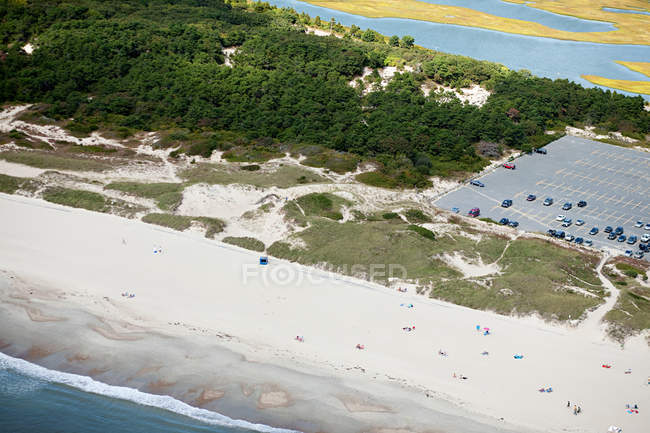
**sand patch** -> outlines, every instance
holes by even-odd
[[[70,355],[66,357],[67,361],[70,362],[82,362],[86,361],[90,359],[90,355],[83,353],[75,353],[74,355]]]
[[[262,391],[258,399],[257,404],[257,408],[261,409],[284,407],[292,406],[292,401],[289,393],[285,391],[274,386],[266,387],[267,391]]]
[[[91,326],[90,328],[107,339],[111,340],[120,341],[132,341],[141,340],[143,337],[126,333],[120,333],[109,327]]]
[[[172,382],[161,379],[159,379],[159,380],[151,382],[148,385],[148,389],[155,393],[167,388],[176,384],[176,382]]]
[[[29,350],[21,357],[27,360],[31,361],[41,359],[46,357],[56,352],[56,350],[39,346],[31,346]]]
[[[19,177],[35,177],[40,175],[46,171],[45,169],[41,169],[21,164],[9,162],[0,159],[0,173],[12,176]]]
[[[213,401],[221,398],[225,395],[225,391],[210,389],[203,389],[199,397],[196,399],[195,404],[200,407]]]
[[[480,256],[472,262],[467,258],[458,252],[454,252],[453,256],[447,253],[437,257],[438,258],[447,264],[463,273],[464,278],[470,278],[496,274],[500,272],[500,268],[497,263],[484,264]]]
[[[51,316],[45,314],[39,309],[33,307],[29,307],[25,306],[25,310],[30,319],[34,322],[52,322],[63,321],[67,320],[66,318]]]
[[[353,413],[360,412],[369,412],[380,413],[393,412],[390,408],[386,406],[373,403],[355,396],[338,396],[337,398],[341,401],[348,411]]]

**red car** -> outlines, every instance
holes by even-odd
[[[506,163],[504,164],[503,165],[504,168],[514,170],[516,168],[515,164]]]
[[[478,217],[480,214],[480,209],[478,208],[472,208],[468,213],[468,215],[474,217]]]

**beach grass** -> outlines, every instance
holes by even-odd
[[[539,0],[528,6],[559,14],[574,16],[580,18],[614,23],[618,30],[603,32],[574,32],[559,30],[534,22],[496,16],[468,8],[435,4],[414,0],[306,0],[309,4],[372,18],[403,18],[481,28],[509,33],[558,39],[611,44],[650,44],[650,33],[638,30],[647,28],[649,18],[645,15],[614,13],[601,10],[603,6],[625,8],[636,7],[641,10],[647,9],[647,4],[640,0],[621,1],[623,0],[600,1],[582,0],[561,1]],[[529,3],[522,0],[509,0],[515,3]]]
[[[110,207],[105,197],[101,194],[89,191],[56,187],[49,187],[43,193],[43,199],[50,202],[72,207],[85,209],[98,212],[108,212]]]
[[[636,81],[616,79],[612,79],[594,75],[583,75],[581,77],[594,84],[626,91],[630,92],[650,95],[650,81]]]
[[[620,291],[619,297],[615,305],[605,316],[604,321],[608,323],[608,334],[613,338],[622,342],[625,338],[636,334],[645,329],[650,329],[650,288],[642,283],[643,278],[647,281],[648,265],[640,262],[633,264],[620,258],[616,258],[607,264],[613,264],[622,274],[611,273],[607,275]]]
[[[127,182],[115,182],[107,185],[105,189],[115,190],[136,196],[153,199],[161,210],[171,211],[177,208],[182,201],[184,185],[179,183],[149,183]]]
[[[260,187],[270,187],[275,186],[281,188],[287,188],[306,183],[330,183],[329,180],[307,169],[291,165],[283,165],[272,171],[266,170],[248,171],[239,169],[230,165],[203,163],[181,171],[178,175],[188,183],[197,183],[220,184],[226,185],[231,184],[245,184]]]
[[[14,194],[21,186],[27,179],[6,175],[0,173],[0,192],[8,194]]]
[[[49,152],[29,151],[6,151],[0,153],[0,159],[10,162],[22,164],[38,168],[47,169],[79,171],[101,171],[109,169],[120,163],[107,162],[95,159],[75,157],[67,157]]]
[[[650,62],[639,62],[619,61],[615,62],[618,63],[626,67],[631,70],[638,72],[650,77]]]
[[[200,225],[205,231],[205,236],[208,238],[214,238],[214,235],[223,231],[226,224],[222,220],[215,218],[177,215],[168,213],[150,213],[142,217],[142,221],[151,224],[167,227],[179,231],[183,231],[189,229],[194,224]]]
[[[222,239],[223,242],[241,247],[247,249],[260,252],[263,252],[266,248],[265,244],[261,241],[257,239],[250,237],[235,237],[229,236]]]
[[[355,171],[360,161],[359,157],[351,154],[338,152],[330,150],[325,150],[325,151],[309,156],[301,162],[302,164],[313,167],[325,168],[339,174],[342,174]]]
[[[295,247],[291,239],[274,243],[267,250],[270,255],[309,265],[324,265],[337,272],[373,280],[383,284],[388,282],[387,268],[394,265],[394,277],[417,281],[421,287],[419,291],[435,298],[478,309],[494,311],[503,314],[539,314],[547,320],[564,320],[581,318],[586,311],[603,303],[604,291],[595,271],[599,257],[573,249],[559,247],[545,240],[530,238],[509,239],[499,235],[483,233],[478,242],[459,233],[444,233],[427,237],[403,224],[395,224],[392,219],[372,221],[338,223],[323,219],[310,218],[307,229],[291,236],[303,247]],[[481,259],[484,264],[497,263],[500,271],[489,275],[464,278],[463,274],[444,260],[444,255],[462,254],[469,262]],[[380,264],[385,273],[371,275],[372,264]],[[588,296],[570,288],[577,287],[594,295]]]

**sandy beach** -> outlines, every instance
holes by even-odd
[[[269,266],[259,266],[257,254],[204,238],[198,232],[181,233],[114,216],[63,207],[35,199],[0,194],[0,350],[54,369],[89,375],[97,380],[163,394],[236,418],[307,432],[476,432],[537,431],[604,432],[612,424],[628,432],[646,432],[650,426],[650,349],[642,337],[628,340],[624,346],[607,339],[597,319],[604,310],[598,309],[578,328],[549,324],[535,318],[512,318],[465,308],[347,278],[328,275],[271,258]],[[639,404],[639,414],[626,413],[625,404]],[[581,414],[573,415],[573,404],[581,405]],[[551,386],[554,392],[538,392]]]

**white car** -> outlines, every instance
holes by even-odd
[[[575,226],[580,226],[584,225],[585,222],[583,220],[579,219],[577,220],[576,220],[575,224],[577,225]]]
[[[556,217],[556,221],[563,221],[565,219],[565,215],[559,215]]]
[[[625,256],[627,257],[631,257],[633,256],[633,252],[630,250],[626,250],[625,252]]]
[[[648,223],[644,226],[644,230],[650,230],[650,223]]]
[[[641,228],[643,226],[643,222],[642,221],[638,221],[635,223],[635,227],[637,228]]]
[[[572,235],[568,234],[566,234],[564,238],[564,240],[568,241],[569,242],[573,241],[576,238]]]
[[[646,233],[647,234],[643,234],[640,240],[641,242],[645,243],[650,241],[650,234]]]
[[[589,239],[588,239],[584,241],[584,245],[587,246],[591,247],[593,245],[593,241]]]

